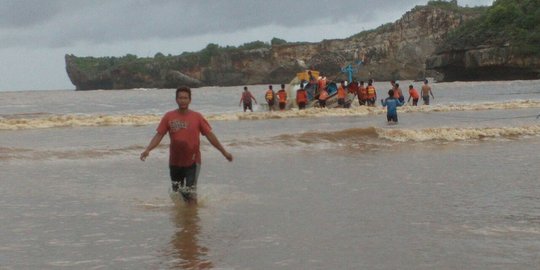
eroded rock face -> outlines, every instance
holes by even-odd
[[[439,58],[429,58],[451,30],[458,27],[472,16],[461,14],[455,11],[429,6],[415,7],[397,21],[380,27],[371,31],[366,31],[346,39],[324,40],[318,43],[290,43],[252,50],[237,50],[225,51],[211,56],[209,61],[203,61],[192,55],[169,56],[149,63],[106,67],[102,68],[90,67],[81,68],[75,55],[66,55],[66,68],[69,77],[78,90],[97,89],[152,88],[173,88],[179,85],[186,85],[194,87],[206,85],[222,85],[277,84],[288,83],[295,73],[310,68],[317,69],[331,79],[346,79],[345,74],[341,72],[341,68],[352,63],[357,69],[355,78],[362,80],[420,79],[434,74],[426,73],[426,62],[428,58],[429,67],[438,67],[447,63],[451,63],[450,58],[457,58],[457,54],[441,55]],[[473,54],[469,57],[471,62],[478,62],[478,57]]]
[[[427,68],[435,70],[443,75],[440,80],[448,81],[503,80],[526,79],[540,79],[540,58],[536,57],[526,57],[513,54],[509,44],[501,45],[493,44],[470,48],[452,49],[438,53],[427,59]]]

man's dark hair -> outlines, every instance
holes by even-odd
[[[179,93],[182,92],[188,93],[190,101],[191,99],[191,89],[189,87],[185,86],[180,86],[182,87],[177,88],[176,93],[176,97],[178,97]]]

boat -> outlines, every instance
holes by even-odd
[[[291,80],[286,89],[288,97],[288,101],[287,108],[297,108],[296,101],[296,91],[301,88],[307,89],[306,90],[308,98],[308,103],[306,104],[306,108],[320,107],[318,100],[319,92],[318,85],[316,84],[310,83],[310,75],[316,78],[320,79],[318,71],[312,70],[307,70],[302,72],[297,73],[295,77]],[[339,107],[337,100],[337,86],[335,82],[329,82],[327,86],[327,90],[329,95],[326,101],[326,108],[335,108]],[[348,92],[345,102],[345,107],[350,107],[356,95]]]

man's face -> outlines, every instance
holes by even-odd
[[[179,92],[176,98],[176,101],[180,109],[187,109],[191,101],[188,93],[184,92]]]

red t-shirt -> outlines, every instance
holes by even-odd
[[[411,97],[412,96],[413,99],[419,99],[419,94],[415,88],[411,88],[413,89],[409,89],[409,93]]]
[[[156,130],[160,135],[169,132],[170,142],[170,153],[169,164],[175,166],[187,167],[196,163],[201,164],[200,141],[200,134],[205,135],[211,132],[211,127],[205,118],[200,113],[189,110],[186,114],[181,114],[177,109],[166,113],[161,120],[159,125]]]

